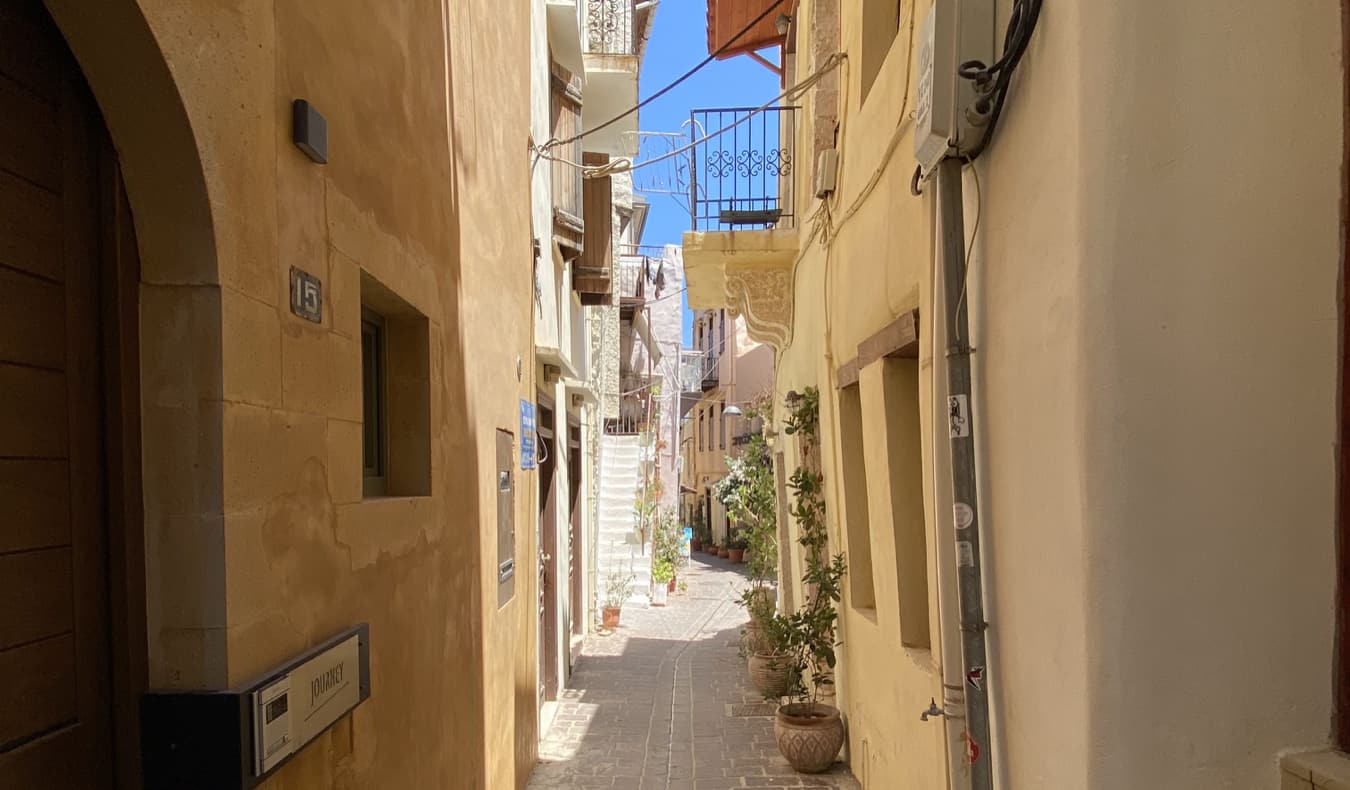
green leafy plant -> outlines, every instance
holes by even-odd
[[[602,601],[603,608],[621,608],[626,601],[631,597],[631,585],[637,579],[631,570],[626,571],[621,568],[613,568],[607,576],[604,595]]]
[[[727,458],[728,474],[717,485],[714,492],[730,514],[741,526],[729,537],[729,547],[750,551],[747,567],[752,585],[742,593],[741,604],[750,613],[752,620],[758,620],[764,607],[756,605],[759,601],[769,602],[769,614],[773,611],[768,587],[778,578],[778,539],[777,496],[772,455],[762,431],[752,434],[744,451],[738,457]],[[752,401],[745,409],[746,416],[752,420],[770,421],[772,417],[772,399],[765,395]]]
[[[659,584],[668,584],[675,576],[675,565],[666,559],[657,559],[653,561],[652,574],[653,581]]]
[[[799,437],[804,463],[795,469],[788,485],[793,494],[792,515],[798,526],[798,542],[805,551],[805,572],[802,578],[807,590],[806,600],[797,611],[787,614],[772,614],[763,624],[766,642],[790,665],[792,676],[790,694],[796,701],[818,703],[823,689],[832,686],[837,663],[836,640],[838,617],[837,606],[841,600],[842,582],[847,570],[844,555],[829,556],[828,536],[822,474],[813,467],[819,427],[819,397],[816,388],[808,388],[805,395],[788,401],[790,415],[784,431]]]

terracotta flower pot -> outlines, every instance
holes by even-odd
[[[733,548],[728,550],[729,552],[729,559],[734,563],[744,563],[744,550]]]
[[[780,752],[795,770],[805,773],[820,773],[828,769],[834,762],[844,742],[844,726],[838,709],[832,706],[818,703],[791,703],[780,707],[775,717],[774,728],[776,742]]]
[[[788,656],[765,651],[752,653],[748,661],[749,674],[754,685],[766,698],[778,698],[787,694],[791,687],[792,669]]]
[[[729,549],[723,547],[719,547],[718,552],[718,556],[725,559],[729,557]]]
[[[670,593],[674,593],[677,588],[677,577],[672,577],[667,586],[667,591]]]
[[[611,607],[607,606],[602,608],[602,623],[604,628],[611,630],[619,628],[621,609],[620,607]]]
[[[691,551],[700,551],[703,549],[703,545],[700,539],[696,538],[692,538],[690,543]]]

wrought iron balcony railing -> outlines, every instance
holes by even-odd
[[[650,418],[651,396],[651,380],[644,375],[631,374],[621,377],[619,418],[606,420],[604,433],[612,435],[629,435],[639,433],[646,429]]]
[[[636,0],[586,0],[585,25],[585,51],[589,54],[618,55],[636,54],[637,34],[634,23]]]
[[[646,299],[648,278],[649,260],[646,256],[626,254],[620,257],[618,282],[621,305],[628,306],[637,306]]]
[[[698,231],[790,227],[794,222],[793,184],[797,162],[795,147],[795,123],[798,106],[784,106],[759,110],[752,108],[702,109],[691,111],[690,135],[693,143],[690,167],[690,198],[692,229]],[[707,135],[715,135],[700,142]]]
[[[681,350],[679,371],[681,391],[686,393],[701,392],[704,372],[704,352],[693,350]]]

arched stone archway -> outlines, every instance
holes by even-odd
[[[76,0],[42,0],[77,61],[107,126],[134,226],[140,277],[135,315],[139,317],[139,398],[124,405],[131,410],[139,406],[144,513],[145,682],[151,687],[223,688],[227,677],[223,617],[225,595],[222,529],[221,304],[216,236],[198,135],[194,133],[177,80],[141,5],[134,0],[108,0],[92,4]],[[142,567],[137,558],[130,559],[133,572]]]

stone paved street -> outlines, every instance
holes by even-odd
[[[530,780],[529,788],[620,788],[635,790],[715,790],[725,788],[860,787],[840,762],[826,775],[810,776],[795,773],[776,751],[771,710],[752,686],[735,646],[746,617],[735,598],[746,582],[741,567],[698,553],[679,575],[689,586],[684,594],[671,594],[667,608],[624,608],[621,627],[612,635],[590,635],[540,749],[540,762]],[[752,710],[731,710],[742,705],[754,706]]]

